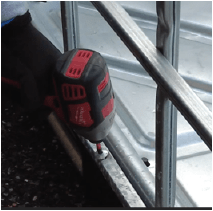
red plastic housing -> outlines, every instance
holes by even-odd
[[[83,73],[85,67],[91,57],[93,53],[94,52],[83,50],[79,50],[75,56],[74,57],[65,74],[65,76],[72,78],[80,78],[82,73]]]
[[[68,101],[71,100],[80,100],[85,98],[86,96],[85,88],[83,86],[79,85],[66,84],[62,84],[62,92],[64,100]]]
[[[94,122],[91,117],[90,114],[91,107],[90,106],[88,102],[81,104],[72,104],[68,105],[69,115],[69,120],[74,124],[85,127],[90,127]]]
[[[11,85],[19,89],[21,88],[21,86],[20,82],[7,78],[3,77],[1,77],[1,81],[4,83],[9,84],[7,85]]]
[[[112,97],[105,107],[102,109],[102,113],[104,118],[106,118],[113,110],[114,105],[114,101],[113,97]]]
[[[107,72],[103,81],[98,85],[98,89],[99,93],[105,88],[108,83],[109,79],[109,73]]]

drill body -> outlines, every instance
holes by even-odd
[[[85,49],[75,49],[65,53],[58,59],[55,70],[53,74],[53,79],[58,97],[60,106],[63,111],[65,121],[79,134],[93,143],[98,143],[107,136],[114,120],[115,112],[114,95],[107,66],[102,56],[97,52]]]

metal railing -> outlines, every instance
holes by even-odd
[[[181,113],[205,143],[211,151],[212,149],[212,114],[204,104],[197,96],[183,79],[177,72],[178,62],[178,44],[179,34],[180,6],[180,2],[163,2],[157,3],[158,24],[157,33],[157,47],[148,39],[142,31],[121,6],[115,2],[105,2],[92,2],[92,3],[137,59],[158,85],[156,101],[156,153],[155,200],[152,192],[150,188],[145,188],[141,193],[144,198],[146,206],[170,207],[174,206],[176,181],[176,137],[177,135],[176,112],[173,104]],[[77,21],[77,14],[75,10],[77,2],[67,2],[66,4],[61,2],[62,11],[67,18],[62,18],[62,24],[65,29],[66,36],[64,36],[64,41],[65,49],[71,49],[76,47],[78,42],[74,37],[79,37],[78,31],[74,22]],[[120,151],[112,147],[118,155],[118,161]],[[139,179],[146,187],[146,179],[144,183],[140,177],[136,182],[137,183]],[[116,139],[111,132],[109,139]],[[131,170],[131,164],[123,167]],[[72,25],[72,30],[67,29],[67,25]],[[69,44],[69,36],[73,41]],[[144,175],[147,179],[150,176]],[[69,7],[69,11],[64,8]],[[130,175],[130,179],[134,180]]]
[[[160,86],[158,86],[156,96],[156,142],[155,146],[156,150],[156,167],[155,188],[156,186],[155,205],[157,207],[172,207],[175,205],[176,187],[176,171],[177,137],[177,111],[176,109],[168,98],[166,94],[162,91]],[[156,2],[156,6],[158,18],[156,41],[156,48],[160,51],[176,70],[178,70],[179,37],[180,17],[180,2],[174,2],[168,1],[166,2]]]
[[[80,40],[79,31],[78,9],[78,3],[75,1],[62,1],[60,2],[61,10],[61,14],[62,14],[61,18],[63,34],[64,51],[67,51],[78,47],[79,45]]]
[[[183,79],[176,71],[169,62],[157,49],[153,44],[146,36],[128,14],[120,5],[115,2],[92,2],[96,8],[129,49],[157,84],[169,98],[172,102],[185,118],[198,134],[206,144],[211,151],[212,147],[212,130],[211,126],[212,122],[212,115],[208,108],[204,104],[200,99],[192,90],[189,86]]]

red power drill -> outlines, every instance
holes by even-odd
[[[101,154],[102,152],[100,143],[108,134],[113,122],[115,115],[115,111],[114,96],[109,74],[105,61],[101,55],[95,51],[84,49],[75,49],[65,53],[58,59],[55,70],[53,73],[53,81],[55,88],[55,96],[45,96],[44,105],[53,109],[59,117],[62,120],[71,126],[76,132],[92,142],[97,144],[97,151]],[[1,77],[2,82],[13,86],[19,89],[21,86],[19,82],[7,78]]]
[[[101,55],[95,51],[84,49],[76,49],[67,52],[60,57],[56,65],[56,69],[53,74],[53,79],[56,89],[57,94],[59,98],[59,102],[64,114],[63,118],[76,132],[93,143],[96,143],[98,152],[102,153],[100,142],[107,136],[112,125],[115,115],[115,111],[114,96],[109,74],[105,61]]]

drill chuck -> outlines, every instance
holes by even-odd
[[[101,55],[95,51],[84,49],[75,49],[64,54],[57,60],[56,69],[53,74],[53,79],[57,93],[59,97],[60,105],[63,111],[65,121],[80,135],[94,143],[98,143],[107,136],[112,125],[115,115],[115,111],[114,96],[111,82],[108,69],[105,61]]]

